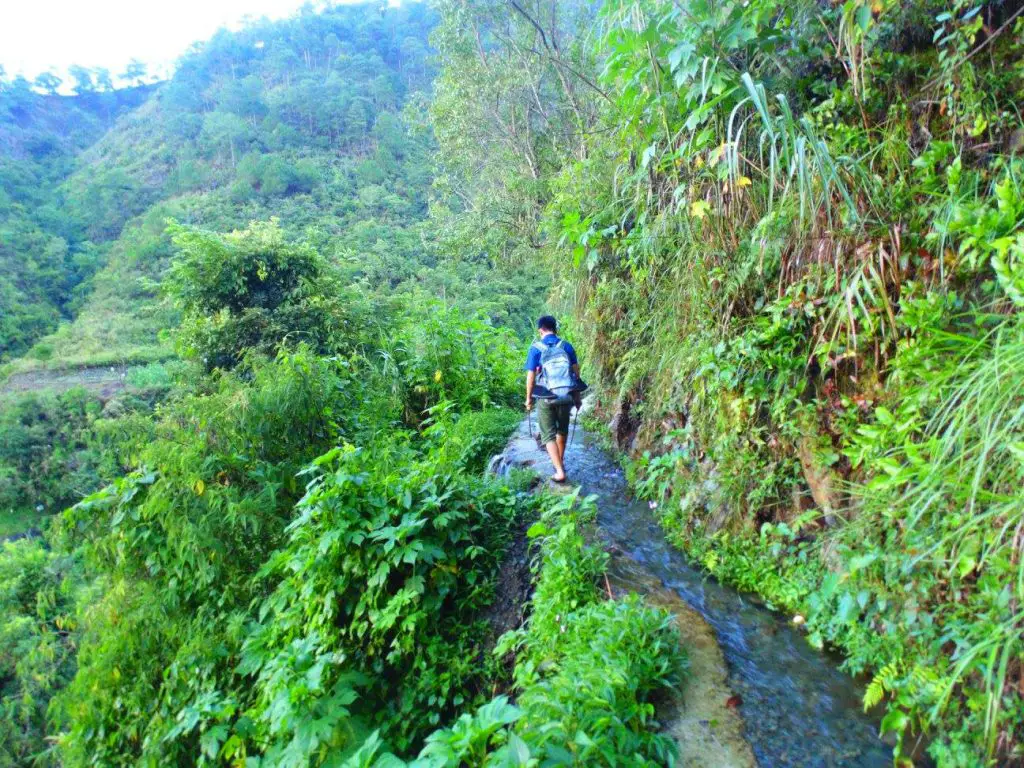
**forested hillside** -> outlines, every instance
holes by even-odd
[[[432,75],[427,38],[436,16],[424,6],[415,3],[404,9],[339,7],[278,22],[258,21],[238,32],[223,32],[184,55],[172,80],[157,87],[64,97],[26,92],[39,126],[24,117],[2,128],[12,137],[5,163],[23,169],[27,134],[77,148],[91,142],[77,157],[67,150],[41,185],[27,178],[9,186],[13,194],[50,196],[14,206],[11,222],[30,234],[4,239],[4,261],[15,273],[4,289],[15,293],[4,304],[0,349],[23,350],[64,316],[68,321],[7,367],[8,372],[152,363],[151,370],[129,375],[132,397],[114,411],[146,411],[168,387],[176,351],[171,335],[181,310],[161,287],[174,249],[168,227],[170,219],[219,232],[245,228],[250,221],[275,219],[288,240],[302,240],[327,258],[343,283],[361,282],[369,293],[435,296],[510,327],[525,328],[547,280],[540,270],[511,277],[508,269],[492,270],[484,248],[448,248],[425,222],[432,174],[431,135],[409,97],[429,89]],[[109,447],[92,439],[103,404],[33,393],[0,413],[8,444],[0,449],[0,535],[27,528],[31,520],[75,501],[110,476]],[[84,122],[86,106],[113,117],[124,112],[101,138],[99,118]],[[15,80],[2,92],[13,100],[27,85]],[[37,176],[50,167],[35,161]],[[53,102],[68,113],[46,108]],[[23,224],[32,217],[44,224]]]
[[[488,246],[496,256],[510,243],[537,242],[556,279],[555,291],[587,345],[609,430],[672,540],[718,577],[761,594],[807,623],[810,642],[842,648],[850,670],[873,675],[864,704],[887,703],[883,729],[899,737],[898,762],[915,750],[911,733],[928,732],[931,755],[942,765],[1017,764],[1024,730],[1024,493],[1024,325],[1024,209],[1021,106],[1024,89],[1024,23],[1019,2],[657,2],[614,0],[592,6],[551,2],[444,2],[437,39],[442,66],[433,107],[443,169],[469,199],[452,216],[466,227],[489,217],[505,222]]]
[[[583,538],[594,515],[589,500],[530,493],[532,474],[485,478],[483,468],[519,422],[519,341],[543,301],[546,270],[496,263],[484,245],[449,237],[428,220],[434,139],[424,111],[434,73],[427,37],[438,17],[422,4],[391,8],[381,3],[310,10],[280,22],[260,21],[193,46],[166,84],[88,97],[120,107],[86,126],[86,98],[26,92],[20,80],[3,87],[35,104],[61,153],[50,168],[20,139],[4,147],[5,166],[25,171],[11,221],[28,220],[59,254],[41,268],[32,242],[10,240],[10,304],[5,297],[4,352],[11,357],[33,345],[5,368],[12,386],[0,396],[0,533],[43,533],[0,544],[0,763],[7,765],[418,765],[548,762],[670,761],[676,746],[654,719],[655,703],[677,687],[686,661],[670,616],[634,598],[615,600],[601,588],[608,556]],[[513,543],[520,553],[514,565],[536,593],[500,594],[499,576]],[[12,111],[3,126],[14,135],[30,123]],[[50,387],[77,377],[93,389]],[[521,617],[502,623],[499,608]]]
[[[141,104],[151,92],[147,86],[137,86],[113,90],[107,75],[106,90],[98,91],[92,80],[76,82],[77,95],[64,97],[53,92],[60,83],[53,75],[42,76],[36,81],[52,91],[40,94],[25,78],[8,79],[0,69],[0,362],[24,351],[39,337],[54,330],[62,319],[70,317],[82,295],[76,290],[103,264],[103,251],[87,238],[84,221],[69,210],[73,205],[59,187],[74,170],[77,155],[101,137],[121,114]]]
[[[408,130],[402,112],[410,94],[429,89],[433,71],[427,52],[427,36],[435,16],[423,5],[368,13],[342,6],[320,13],[306,12],[285,22],[257,22],[238,32],[219,34],[182,57],[174,76],[83,153],[57,191],[64,206],[61,212],[79,231],[79,251],[97,254],[91,267],[107,265],[90,283],[76,320],[39,344],[16,368],[23,370],[41,361],[58,366],[146,361],[165,357],[172,352],[157,336],[174,319],[173,309],[160,305],[158,285],[172,250],[164,231],[168,217],[218,230],[243,227],[251,220],[277,217],[285,231],[307,239],[330,258],[347,265],[352,278],[390,287],[420,285],[430,292],[466,293],[502,321],[519,311],[516,294],[496,288],[485,298],[470,280],[434,272],[438,254],[431,231],[422,227],[431,177],[430,132]],[[4,341],[16,352],[40,333],[14,327]],[[475,269],[474,254],[464,253],[466,272]],[[83,129],[69,118],[65,130],[72,134]]]
[[[34,535],[0,545],[0,763],[19,765],[489,766],[701,764],[665,727],[668,705],[684,686],[687,655],[671,613],[613,591],[594,498],[539,489],[529,470],[494,478],[483,470],[522,418],[522,347],[542,307],[556,312],[579,352],[598,407],[587,428],[602,430],[669,541],[709,574],[787,614],[787,633],[841,656],[849,673],[865,675],[864,708],[877,714],[897,765],[996,766],[1024,764],[1024,5],[1017,0],[932,2],[773,0],[438,0],[321,7],[219,33],[185,52],[168,82],[114,89],[107,74],[75,68],[75,95],[62,96],[53,77],[0,79],[0,532]],[[742,711],[741,696],[717,706]]]

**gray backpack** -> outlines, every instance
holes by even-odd
[[[541,372],[537,383],[546,388],[560,400],[567,399],[575,384],[570,358],[564,346],[564,342],[560,339],[555,345],[547,345],[540,341],[534,342],[534,347],[540,351]]]

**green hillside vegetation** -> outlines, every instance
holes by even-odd
[[[0,544],[0,763],[7,765],[237,765],[298,766],[578,764],[667,763],[676,744],[660,733],[654,703],[681,680],[686,658],[669,615],[634,599],[604,599],[604,553],[585,542],[594,511],[589,501],[527,492],[530,476],[484,477],[484,468],[519,422],[521,336],[537,313],[548,278],[544,269],[496,268],[489,251],[440,236],[428,216],[434,142],[422,109],[433,73],[426,37],[437,17],[422,5],[337,7],[219,35],[186,54],[175,73],[103,134],[74,144],[46,189],[76,228],[76,248],[96,258],[52,304],[71,320],[54,332],[17,314],[5,328],[8,357],[34,345],[5,369],[41,390],[0,394],[0,535],[39,525],[45,535]],[[489,618],[506,549],[529,528],[538,591],[528,624],[503,635]],[[112,364],[129,365],[116,391],[46,391],[46,371]],[[20,244],[10,263],[28,265],[32,251]],[[28,272],[17,278],[34,287],[46,282]]]
[[[257,22],[236,33],[221,32],[183,57],[172,79],[77,158],[75,169],[59,188],[69,218],[83,229],[86,246],[105,256],[74,321],[42,341],[8,370],[159,360],[173,353],[159,331],[176,323],[174,308],[162,302],[158,287],[173,250],[165,226],[169,218],[219,231],[244,228],[251,220],[276,218],[290,237],[308,241],[328,259],[348,265],[348,280],[364,280],[373,287],[409,291],[420,287],[458,302],[462,295],[498,320],[522,326],[528,316],[510,279],[497,274],[495,289],[481,294],[473,279],[487,265],[471,252],[461,254],[461,272],[436,271],[439,252],[430,229],[424,226],[431,175],[429,132],[410,131],[402,112],[410,95],[429,88],[433,72],[426,39],[435,17],[425,6],[413,4],[406,8],[372,12],[340,6],[317,14],[306,12],[285,22]],[[529,286],[533,295],[544,282],[538,276]]]
[[[1021,531],[1024,526],[1024,394],[1022,124],[1024,22],[1016,2],[674,3],[610,0],[597,11],[570,3],[440,3],[443,21],[435,36],[443,63],[433,107],[442,162],[452,186],[469,188],[450,228],[518,210],[500,240],[539,243],[556,275],[555,291],[587,345],[612,436],[626,454],[639,490],[656,502],[666,534],[715,574],[806,618],[811,642],[841,647],[851,671],[874,674],[864,705],[886,704],[883,728],[899,737],[898,761],[907,761],[904,733],[929,731],[931,755],[942,765],[1018,764],[1024,730]]]
[[[181,306],[161,288],[173,253],[171,220],[217,232],[246,229],[250,221],[275,219],[284,239],[315,249],[329,266],[338,285],[360,285],[363,292],[441,297],[445,303],[517,329],[528,327],[548,279],[541,270],[518,276],[510,270],[493,270],[484,249],[445,250],[426,221],[431,180],[431,136],[408,99],[431,85],[427,35],[436,18],[426,7],[414,4],[404,9],[341,7],[280,22],[257,22],[236,33],[221,33],[183,56],[173,79],[154,88],[59,97],[28,93],[40,111],[53,100],[69,109],[147,97],[140,107],[121,116],[110,130],[77,154],[63,159],[69,173],[53,178],[49,194],[60,202],[65,225],[74,231],[76,252],[91,254],[90,275],[75,276],[74,301],[67,297],[71,288],[36,271],[20,281],[36,290],[56,290],[70,319],[0,371],[9,374],[51,368],[161,364],[177,355],[170,331],[179,323]],[[44,515],[98,488],[82,479],[96,475],[102,456],[60,442],[45,453],[13,447],[0,460],[0,532],[24,530]],[[32,302],[22,296],[9,304],[24,311],[0,340],[16,352],[53,325],[27,327]],[[51,115],[51,132],[77,147],[88,142],[72,111],[62,121]],[[37,247],[12,240],[11,263],[34,269]],[[71,422],[61,428],[76,435],[70,442],[80,447],[92,439]],[[7,413],[37,407],[34,394],[27,405],[14,403]],[[52,265],[46,268],[70,279],[69,267]],[[41,418],[60,419],[53,405]],[[94,397],[93,411],[104,406]],[[274,340],[260,350],[272,352]]]
[[[78,170],[63,184],[73,217],[84,222],[91,240],[111,243],[107,267],[98,274],[76,322],[40,343],[29,356],[63,366],[146,361],[168,356],[172,351],[158,332],[175,324],[174,308],[162,303],[158,285],[173,250],[165,228],[168,217],[222,231],[244,227],[250,220],[277,217],[292,236],[310,238],[330,257],[364,262],[389,258],[404,265],[422,263],[426,255],[413,226],[425,214],[429,169],[424,142],[410,139],[399,115],[407,92],[429,84],[425,40],[432,16],[423,8],[374,16],[344,7],[319,15],[310,14],[280,23],[258,22],[235,34],[221,33],[183,57],[173,78],[80,157]],[[366,272],[377,278],[382,271],[367,263]]]
[[[69,199],[59,187],[74,171],[78,154],[98,140],[111,127],[119,115],[140,105],[148,96],[151,88],[142,86],[113,90],[108,76],[101,92],[89,76],[89,82],[76,81],[77,95],[69,96],[38,92],[24,77],[8,78],[0,68],[0,363],[24,351],[39,337],[54,330],[61,321],[72,315],[83,296],[82,288],[104,259],[103,249],[89,241],[81,219],[69,214]],[[55,82],[42,75],[36,82],[55,89]]]
[[[180,227],[169,289],[183,300],[185,322],[179,333],[189,357],[210,362],[237,340],[229,365],[194,379],[163,404],[131,461],[133,470],[63,514],[52,529],[51,550],[32,540],[4,545],[0,585],[5,652],[1,659],[3,751],[6,761],[61,764],[202,764],[256,759],[280,766],[394,764],[393,753],[416,755],[416,765],[498,764],[579,756],[581,763],[615,764],[625,748],[640,761],[667,758],[675,745],[655,733],[652,698],[678,681],[685,661],[669,617],[635,599],[605,602],[598,586],[605,558],[582,539],[589,509],[573,495],[558,502],[523,492],[522,482],[482,477],[484,464],[518,422],[518,339],[513,335],[438,304],[404,303],[334,291],[315,250],[287,244],[274,224],[255,224],[245,232],[221,237]],[[504,637],[497,652],[517,658],[515,679],[495,655],[483,611],[493,602],[497,567],[512,536],[541,514],[529,531],[543,546],[534,616],[526,630]],[[261,353],[287,322],[302,342],[271,357]],[[216,264],[218,279],[196,285],[192,277]],[[252,262],[267,265],[261,278],[248,271]],[[615,674],[594,665],[595,652]],[[521,690],[516,708],[506,697]]]
[[[117,391],[0,391],[0,536],[40,528],[43,536],[0,544],[0,763],[19,765],[484,766],[673,764],[679,755],[658,721],[659,706],[685,675],[686,657],[668,613],[603,589],[607,555],[594,542],[595,506],[577,494],[531,493],[529,476],[485,477],[483,468],[520,421],[522,343],[545,304],[564,319],[598,397],[596,418],[671,542],[714,576],[790,614],[813,646],[840,651],[850,673],[867,675],[864,709],[877,708],[900,767],[926,753],[939,766],[1019,765],[1024,759],[1024,505],[1024,6],[1016,0],[953,3],[604,0],[441,0],[305,9],[283,22],[258,21],[192,46],[168,82],[114,89],[107,74],[75,68],[75,96],[60,96],[55,78],[0,79],[0,371],[21,386],[55,370],[128,365]],[[504,558],[527,537],[533,586],[524,624],[506,632],[492,624]]]

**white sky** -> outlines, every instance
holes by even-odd
[[[68,65],[77,64],[90,68],[105,67],[116,77],[133,57],[144,61],[152,72],[166,74],[177,58],[194,42],[206,40],[221,26],[235,28],[245,16],[279,18],[286,17],[303,5],[304,0],[88,0],[0,0],[0,62],[10,76],[21,73],[31,80],[42,71],[52,71],[64,78]],[[356,0],[336,0],[333,4]]]

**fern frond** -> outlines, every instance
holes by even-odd
[[[882,701],[887,693],[891,693],[894,689],[895,681],[902,675],[902,664],[898,659],[882,667],[874,676],[866,690],[863,699],[864,710],[868,711]]]

